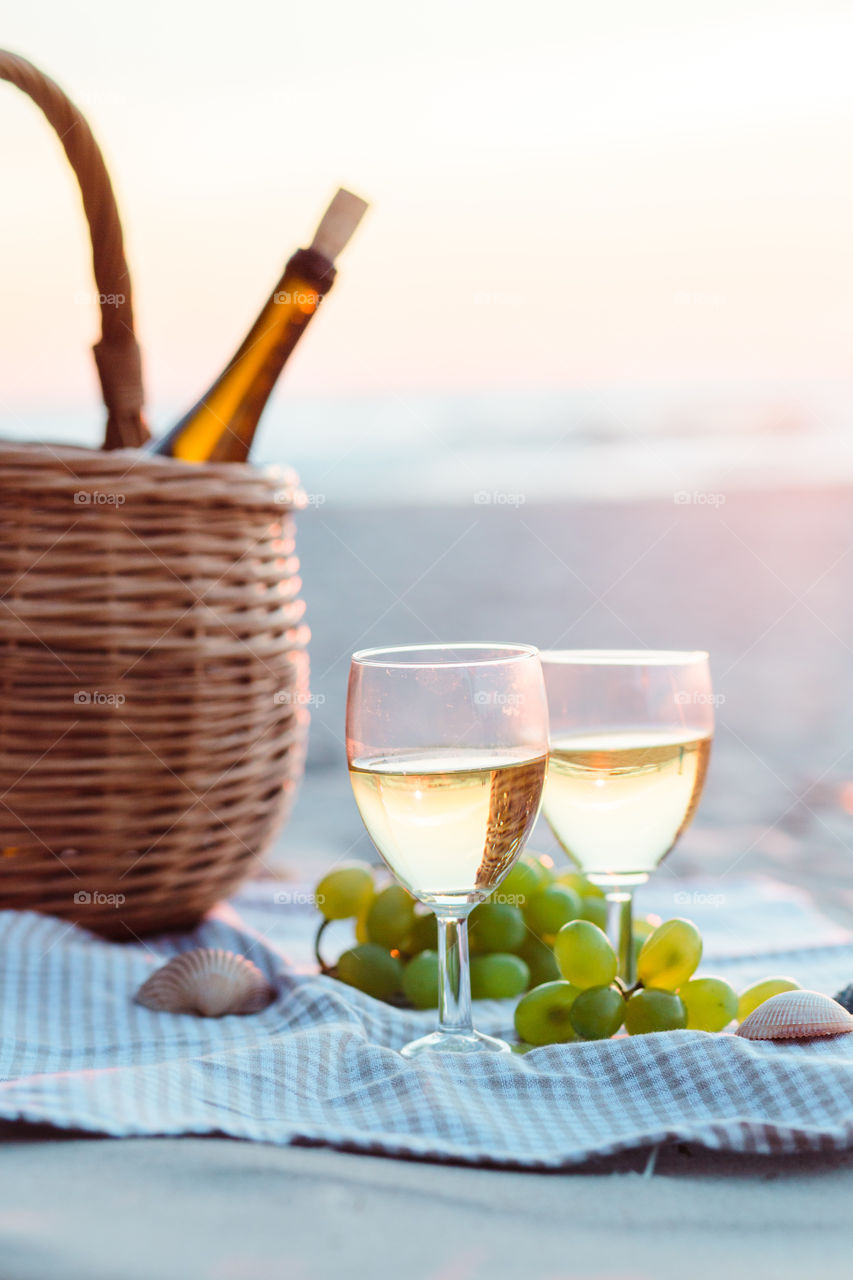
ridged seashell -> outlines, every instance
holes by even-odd
[[[137,992],[136,1001],[150,1010],[194,1014],[209,1017],[252,1014],[265,1008],[276,994],[258,968],[243,956],[221,949],[198,949],[175,957],[150,977]]]
[[[836,1001],[825,995],[810,990],[796,990],[777,994],[758,1006],[737,1029],[735,1034],[753,1040],[805,1039],[853,1032],[853,1016]]]

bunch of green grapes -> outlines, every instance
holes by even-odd
[[[334,868],[316,886],[315,901],[323,918],[318,933],[317,956],[322,971],[383,1000],[423,1009],[434,1008],[438,1002],[437,922],[433,914],[420,907],[404,889],[395,883],[382,887],[367,864],[352,863]],[[472,911],[469,920],[472,995],[476,998],[510,999],[561,978],[553,948],[558,932],[575,919],[604,926],[604,893],[576,872],[555,872],[550,860],[528,855],[519,860],[491,896]],[[319,941],[329,921],[353,920],[355,941],[331,967],[319,956]],[[637,921],[637,948],[653,924],[648,921]]]
[[[427,949],[435,946],[435,917],[416,916],[414,899],[398,884],[378,887],[372,868],[362,863],[354,862],[336,867],[318,882],[315,892],[315,903],[323,918],[317,932],[315,950],[321,971],[382,1000],[400,1004],[403,999],[404,960],[410,953],[434,954]],[[353,920],[355,944],[343,952],[334,965],[328,965],[321,954],[320,945],[324,933],[331,921]]]
[[[726,981],[715,976],[695,976],[702,954],[702,938],[693,922],[680,918],[662,922],[652,915],[635,921],[634,936],[637,982],[630,990],[617,976],[617,956],[605,933],[604,892],[575,871],[554,871],[550,860],[528,855],[520,859],[488,899],[474,908],[469,918],[472,994],[475,998],[520,999],[515,1012],[516,1030],[523,1047],[611,1037],[623,1028],[630,1035],[682,1028],[714,1032],[746,1017],[764,1000],[798,985],[790,978],[769,978],[738,995]],[[438,1005],[437,920],[396,883],[379,885],[370,866],[353,862],[330,871],[316,886],[315,900],[323,918],[317,934],[317,957],[322,971],[377,998],[424,1010]],[[330,921],[353,920],[355,941],[331,967],[320,956],[320,939]]]
[[[514,1020],[521,1043],[530,1046],[610,1038],[622,1028],[630,1035],[681,1029],[720,1032],[734,1020],[741,1021],[769,997],[798,986],[791,978],[770,978],[749,988],[739,996],[725,979],[714,976],[694,976],[702,956],[702,938],[693,921],[677,918],[650,927],[645,921],[641,932],[646,934],[637,954],[637,983],[628,989],[617,977],[617,955],[603,930],[590,921],[576,920],[563,926],[554,940],[554,954],[560,977],[532,990],[519,1002]]]

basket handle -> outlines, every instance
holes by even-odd
[[[139,446],[150,436],[142,415],[144,401],[140,352],[134,333],[130,278],[124,253],[122,230],[111,184],[100,149],[84,117],[56,83],[27,60],[8,51],[0,49],[0,78],[11,82],[35,102],[55,130],[76,175],[91,236],[94,275],[99,294],[102,337],[93,349],[107,415],[104,449]]]

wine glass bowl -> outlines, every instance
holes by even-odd
[[[707,653],[698,651],[608,650],[556,650],[541,653],[551,721],[551,754],[542,809],[559,843],[587,878],[603,888],[609,904],[609,929],[619,952],[623,978],[634,978],[630,912],[632,889],[645,881],[674,846],[695,813],[705,780],[713,732],[713,700]]]
[[[444,644],[365,650],[353,655],[347,700],[347,754],[354,795],[365,826],[384,861],[403,886],[435,912],[439,926],[439,1031],[405,1048],[406,1057],[425,1050],[464,1052],[507,1049],[507,1045],[472,1031],[467,952],[467,915],[499,885],[521,852],[538,815],[547,764],[548,742],[547,700],[537,650],[526,645]]]

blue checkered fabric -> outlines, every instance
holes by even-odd
[[[293,948],[288,943],[287,909],[279,910],[274,938],[250,899],[215,913],[192,933],[131,945],[105,942],[65,923],[29,913],[0,912],[0,1117],[119,1136],[217,1133],[261,1142],[324,1144],[343,1149],[505,1167],[539,1169],[568,1167],[610,1153],[681,1140],[718,1150],[768,1154],[840,1150],[853,1145],[853,1035],[808,1043],[755,1043],[730,1035],[684,1031],[536,1049],[528,1054],[404,1060],[396,1050],[433,1026],[434,1015],[394,1009],[292,962],[292,953],[304,948],[306,917],[293,912]],[[250,956],[275,986],[278,999],[260,1015],[215,1020],[150,1012],[133,1002],[135,991],[160,963],[181,951],[201,947],[224,947]],[[718,955],[704,967],[742,985],[768,972],[792,972],[803,983],[831,993],[853,977],[853,947],[827,925],[827,946],[818,937],[796,950],[763,955]],[[476,1007],[480,1028],[498,1033],[510,1030],[512,1006],[483,1002]]]

